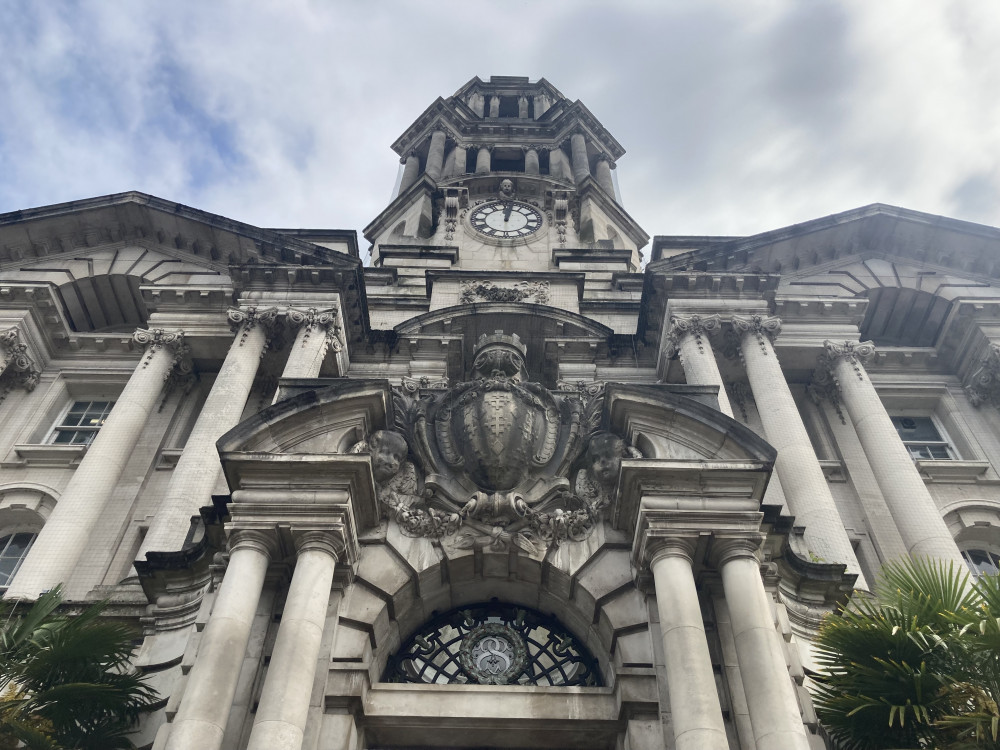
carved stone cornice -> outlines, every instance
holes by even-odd
[[[288,308],[286,318],[289,326],[295,329],[304,328],[302,346],[306,345],[312,330],[317,329],[323,330],[330,348],[337,353],[343,351],[344,343],[339,311],[337,308],[322,309],[310,308],[303,310]]]
[[[969,400],[974,407],[978,407],[984,403],[988,403],[996,407],[1000,407],[1000,344],[991,342],[984,357],[982,357],[978,366],[972,373],[967,384],[964,389]]]
[[[697,314],[686,316],[671,316],[670,325],[664,334],[663,341],[664,356],[670,360],[679,353],[680,343],[684,336],[691,335],[694,339],[700,352],[704,353],[706,339],[721,330],[721,319],[719,315],[702,316]]]
[[[261,308],[254,306],[243,308],[230,308],[227,312],[227,317],[232,331],[240,334],[239,346],[243,346],[250,332],[259,326],[265,328],[268,340],[273,335],[278,312],[277,308]]]
[[[0,331],[0,402],[4,399],[10,391],[17,387],[21,387],[28,391],[32,391],[37,385],[41,374],[27,350],[27,345],[22,342],[19,328],[16,326]]]

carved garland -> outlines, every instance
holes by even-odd
[[[532,297],[536,304],[549,304],[549,281],[525,281],[516,283],[509,286],[501,286],[489,281],[466,281],[462,283],[460,300],[462,304],[470,304],[480,300],[505,303],[522,302]]]

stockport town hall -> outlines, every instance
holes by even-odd
[[[649,236],[621,203],[613,170],[625,150],[590,111],[543,80],[500,76],[474,79],[420,113],[391,146],[402,166],[395,196],[359,235],[353,230],[260,228],[142,193],[130,192],[0,214],[0,583],[7,599],[31,599],[62,582],[69,609],[102,598],[143,633],[133,659],[163,697],[133,738],[138,747],[160,750],[400,750],[418,748],[539,748],[591,750],[799,750],[826,746],[808,694],[812,640],[823,617],[872,583],[883,563],[910,556],[956,561],[978,574],[996,571],[1000,550],[1000,229],[876,204],[751,236]]]

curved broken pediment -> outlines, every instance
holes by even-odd
[[[293,397],[255,415],[221,438],[217,444],[232,485],[246,470],[247,462],[300,459],[335,465],[337,455],[367,452],[381,512],[407,536],[446,539],[457,547],[519,548],[531,555],[544,554],[545,548],[586,539],[602,523],[606,511],[619,501],[622,463],[675,467],[687,476],[693,465],[700,474],[720,468],[755,473],[764,484],[776,452],[745,426],[682,392],[698,390],[687,386],[637,386],[597,383],[560,383],[552,390],[530,380],[525,367],[526,348],[516,335],[496,333],[479,338],[469,378],[459,383],[407,381],[397,388],[382,380],[345,381]]]

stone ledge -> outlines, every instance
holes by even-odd
[[[12,462],[4,462],[1,468],[13,468],[27,466],[43,466],[65,468],[74,468],[78,466],[86,452],[88,446],[84,445],[23,444],[14,445],[14,451],[21,460]]]
[[[983,475],[991,467],[988,461],[926,460],[922,459],[914,461],[918,470],[926,483],[978,483],[984,481]]]

